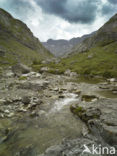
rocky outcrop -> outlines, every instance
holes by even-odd
[[[91,151],[92,152],[92,146],[94,143],[96,147],[97,146],[98,148],[98,143],[97,143],[89,138],[84,138],[82,137],[77,139],[71,140],[64,140],[62,143],[62,144],[54,146],[51,147],[46,150],[44,154],[38,155],[41,156],[83,156],[81,155],[86,156],[91,156],[95,155],[93,153],[91,155],[90,151],[89,153],[85,152],[87,153],[84,152],[83,154],[83,152],[85,149],[84,145],[86,145]],[[103,155],[99,154],[97,155],[101,156]]]
[[[117,100],[115,99],[100,99],[95,102],[80,103],[79,105],[75,107],[71,106],[71,110],[74,114],[78,115],[81,119],[82,120],[86,123],[89,129],[98,139],[103,140],[107,143],[111,145],[116,147],[117,141],[117,130],[116,132],[117,126],[117,106],[116,104]]]

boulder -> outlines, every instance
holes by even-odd
[[[79,116],[81,120],[82,120],[85,122],[89,129],[99,141],[103,141],[112,146],[115,146],[117,143],[117,108],[117,100],[115,99],[100,99],[92,103],[85,103],[83,102],[81,103],[77,106],[70,107],[72,113]]]
[[[20,64],[17,64],[13,66],[12,67],[12,72],[13,72],[15,76],[21,76],[22,74],[26,74],[30,72],[31,70],[29,67],[23,64],[19,63]]]

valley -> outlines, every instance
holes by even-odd
[[[46,43],[50,44],[45,46],[37,39],[26,25],[21,21],[14,18],[8,13],[2,9],[0,9],[0,89],[0,156],[83,156],[89,156],[94,155],[90,152],[83,153],[85,145],[91,150],[92,145],[111,148],[112,147],[116,150],[112,155],[117,155],[117,97],[117,14],[112,17],[108,22],[97,31],[89,35],[86,35],[80,38],[71,39],[70,41],[62,40],[50,40]],[[53,45],[53,41],[55,46],[53,51],[50,50],[51,45]],[[69,47],[71,43],[68,42],[75,40],[72,44],[71,49]],[[100,156],[104,155],[101,152]]]

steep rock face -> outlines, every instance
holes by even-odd
[[[0,9],[0,50],[3,54],[4,51],[5,56],[1,59],[0,63],[3,64],[11,64],[18,61],[18,60],[25,63],[30,63],[33,59],[37,59],[37,58],[41,59],[52,56],[49,52],[49,51],[45,49],[37,38],[33,36],[33,34],[27,26],[21,21],[17,19],[14,19],[9,13],[2,9]]]
[[[42,42],[42,43],[48,50],[52,52],[52,54],[53,54],[58,57],[59,56],[64,56],[66,54],[70,53],[72,48],[78,44],[79,44],[84,40],[89,37],[93,35],[95,32],[92,33],[87,35],[85,35],[81,37],[73,38],[69,40],[64,40],[62,39],[58,40],[54,40],[50,39],[46,42]]]
[[[117,41],[117,14],[114,16],[102,27],[94,34],[90,37],[89,37],[79,44],[72,49],[73,52],[82,52],[86,51],[95,46],[104,46],[113,42]]]

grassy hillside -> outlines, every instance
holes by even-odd
[[[117,77],[117,14],[114,16],[101,28],[91,37],[90,37],[84,41],[79,45],[74,48],[72,53],[66,58],[62,59],[60,63],[59,64],[51,63],[48,65],[46,65],[50,67],[50,72],[55,73],[64,73],[65,70],[70,69],[72,69],[70,70],[76,72],[79,74],[85,76],[87,75],[93,77],[94,75],[94,77],[98,75],[101,76],[108,78],[109,77]],[[35,68],[35,69],[39,69],[37,65]]]
[[[93,77],[94,76],[98,76],[96,75],[102,76],[107,78],[112,77],[117,77],[117,42],[114,42],[105,46],[97,46],[84,53],[79,53],[68,57],[61,60],[61,62],[57,64],[53,63],[52,63],[45,65],[35,65],[35,69],[38,70],[43,66],[47,66],[50,68],[49,72],[57,74],[62,74],[66,71],[65,70],[69,69],[74,72],[76,72],[81,75],[84,76],[88,75],[89,76]]]
[[[64,65],[64,68],[68,68],[71,69],[71,70],[83,75],[88,75],[92,76],[99,75],[106,77],[117,77],[117,42],[114,42],[105,46],[99,47],[101,46],[97,46],[84,53],[80,53],[69,57],[65,59],[63,59],[61,63]]]
[[[91,48],[93,47],[100,46],[104,46],[113,42],[117,41],[117,14],[115,15],[106,23],[92,36],[86,39],[80,44],[79,44],[72,49],[72,54],[80,53],[81,52],[85,52]]]
[[[37,38],[33,36],[33,35],[29,28],[24,23],[19,20],[15,19],[8,13],[2,9],[0,9],[0,66],[12,65],[13,64],[17,62],[21,62],[26,64],[30,64],[35,60],[40,60],[53,57],[48,50],[44,48]]]

